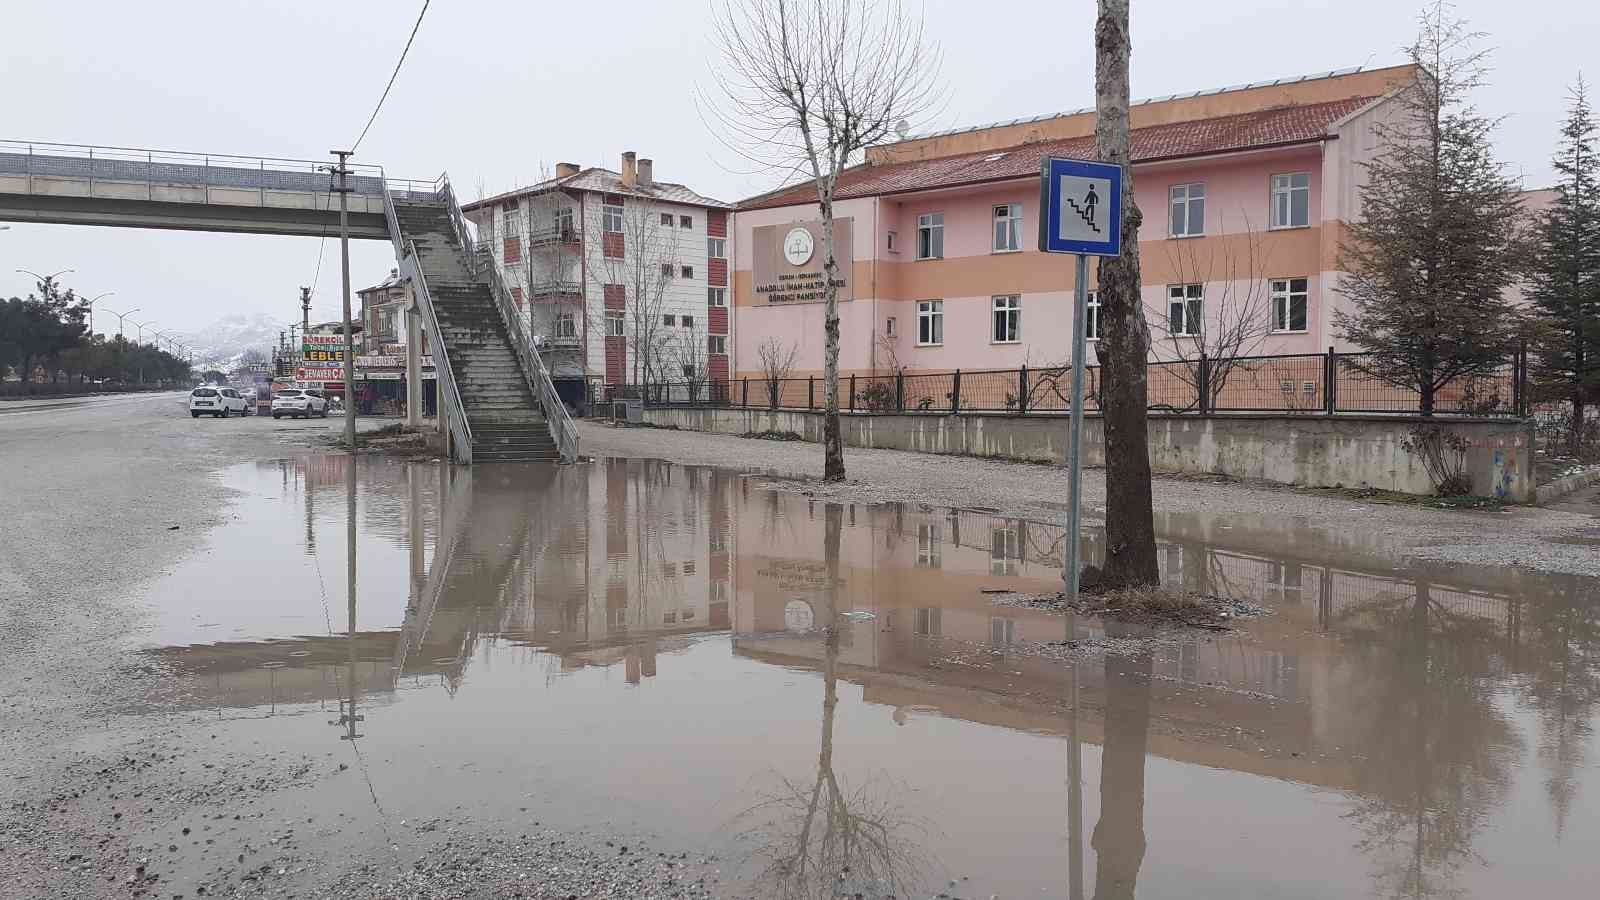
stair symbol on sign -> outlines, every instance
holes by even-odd
[[[1100,233],[1100,227],[1095,221],[1095,213],[1099,199],[1093,185],[1091,184],[1081,206],[1069,197],[1065,199],[1079,217],[1083,219],[1093,232]]]

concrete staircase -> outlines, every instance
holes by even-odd
[[[395,200],[394,209],[403,234],[417,249],[418,263],[428,287],[455,382],[472,432],[473,462],[558,461],[561,457],[508,335],[489,286],[470,275],[465,254],[456,238],[445,201]]]

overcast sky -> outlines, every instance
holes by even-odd
[[[0,36],[0,138],[312,159],[352,143],[382,90],[421,0],[159,0],[137,3],[9,3]],[[707,36],[708,0],[583,3],[434,0],[399,80],[357,159],[397,176],[430,178],[447,169],[463,196],[528,184],[559,160],[616,168],[622,150],[654,158],[656,176],[731,201],[771,186],[721,145],[695,109],[716,56]],[[15,224],[0,233],[0,297],[26,293],[32,282],[12,269],[76,269],[65,281],[85,294],[116,290],[102,308],[142,307],[135,318],[180,331],[197,329],[230,312],[267,313],[288,321],[298,320],[298,287],[311,282],[320,242],[310,239]],[[1139,98],[1362,65],[1401,63],[1419,8],[1413,0],[1226,0],[1132,0],[1133,94]],[[927,0],[927,31],[943,50],[947,105],[938,122],[916,123],[918,131],[1092,106],[1094,3],[1089,0]],[[1569,84],[1593,56],[1600,15],[1594,2],[1461,0],[1457,8],[1494,48],[1492,84],[1476,98],[1483,111],[1508,117],[1497,138],[1500,157],[1532,187],[1550,182],[1549,158]],[[352,280],[358,288],[382,278],[394,262],[387,242],[352,243]],[[315,294],[314,318],[335,319],[340,309],[337,242],[329,240]]]

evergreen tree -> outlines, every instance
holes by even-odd
[[[1582,455],[1585,408],[1600,392],[1600,164],[1596,158],[1595,125],[1581,75],[1573,90],[1567,119],[1561,130],[1560,146],[1552,161],[1559,178],[1554,203],[1538,217],[1529,295],[1539,327],[1531,367],[1536,387],[1544,397],[1566,399],[1572,406],[1571,453]]]
[[[1518,189],[1493,156],[1489,145],[1498,121],[1478,114],[1467,96],[1485,80],[1485,52],[1472,49],[1479,37],[1438,3],[1421,14],[1421,32],[1407,54],[1421,69],[1418,80],[1396,96],[1397,115],[1373,128],[1383,150],[1365,167],[1368,180],[1361,190],[1361,215],[1351,224],[1340,255],[1346,275],[1338,289],[1352,301],[1353,309],[1336,313],[1336,322],[1347,339],[1375,355],[1364,365],[1378,378],[1421,393],[1421,414],[1433,413],[1436,393],[1451,381],[1484,373],[1504,362],[1515,342],[1513,308],[1503,295],[1517,272]]]

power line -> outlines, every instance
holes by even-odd
[[[394,84],[422,22],[431,0],[424,0],[416,22],[383,93],[356,142],[351,147],[352,154],[359,147],[375,120]]]
[[[311,289],[313,296],[319,284],[320,274],[327,235],[328,224],[325,220],[321,228],[317,258],[314,274],[311,284]],[[333,190],[330,175],[330,185],[326,196],[331,197]]]

